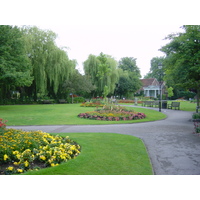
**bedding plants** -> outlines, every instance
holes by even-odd
[[[142,119],[146,117],[147,116],[143,113],[133,111],[135,110],[125,108],[125,107],[118,106],[112,105],[106,105],[101,109],[97,109],[97,110],[84,113],[81,113],[77,116],[81,118],[82,118],[98,120],[114,121],[125,120],[129,120]]]
[[[86,102],[84,103],[83,103],[79,106],[84,107],[102,107],[105,105],[100,102]]]
[[[200,113],[194,113],[192,116],[192,120],[193,118],[195,132],[194,133],[200,134]]]
[[[63,137],[57,135],[53,136],[47,133],[40,131],[24,131],[12,129],[8,129],[4,128],[4,132],[1,132],[0,137],[0,174],[13,174],[20,173],[31,170],[36,169],[48,167],[53,167],[76,157],[80,152],[80,146],[72,140],[67,136],[63,138]]]

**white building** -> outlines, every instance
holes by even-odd
[[[142,84],[142,88],[137,92],[144,91],[144,96],[149,97],[159,98],[158,97],[159,94],[160,96],[160,85],[156,78],[151,78],[147,79],[141,79]],[[163,93],[164,88],[164,84],[162,81],[161,85],[162,95]]]

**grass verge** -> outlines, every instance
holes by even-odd
[[[164,119],[166,115],[157,111],[148,109],[140,108],[134,108],[135,111],[145,113],[147,117],[144,119],[137,120],[119,121],[104,121],[85,119],[77,117],[78,113],[83,113],[89,111],[93,111],[97,108],[84,107],[80,107],[80,104],[53,104],[51,105],[18,105],[0,106],[0,118],[2,118],[7,121],[8,119],[7,126],[16,125],[91,125],[112,124],[133,123],[151,121],[159,120]]]
[[[69,161],[58,166],[42,169],[38,171],[31,171],[24,174],[28,175],[153,175],[151,163],[146,150],[145,146],[141,140],[133,136],[127,135],[118,134],[110,133],[62,133],[61,136],[69,136],[73,140],[80,144],[82,149],[80,155],[75,159]]]

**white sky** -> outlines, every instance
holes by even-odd
[[[58,46],[67,46],[69,58],[77,60],[79,70],[83,71],[82,63],[87,59],[89,54],[99,55],[100,52],[111,55],[118,61],[123,57],[132,57],[137,58],[137,65],[140,69],[142,77],[150,70],[150,60],[154,57],[159,57],[165,55],[157,50],[168,42],[164,39],[168,34],[182,31],[179,27],[185,24],[198,24],[199,12],[197,4],[199,4],[197,0],[183,1],[165,0],[142,0],[138,1],[132,0],[58,0],[55,1],[51,0],[30,1],[20,0],[8,0],[3,2],[0,14],[0,24],[35,25],[43,29],[49,29],[57,33],[58,37],[57,42]]]
[[[65,26],[57,25],[41,25],[40,28],[43,29],[49,29],[57,33],[58,37],[57,42],[58,46],[68,46],[68,54],[70,59],[76,59],[78,63],[78,67],[82,72],[83,68],[82,63],[87,59],[89,54],[99,55],[102,52],[110,55],[118,61],[123,57],[132,57],[137,58],[137,65],[140,69],[142,77],[149,71],[150,67],[150,61],[153,57],[157,57],[164,56],[164,54],[158,50],[168,42],[164,38],[169,34],[175,32],[179,32],[183,30],[179,28],[182,25],[98,25],[87,25],[83,26],[79,25],[70,25]]]

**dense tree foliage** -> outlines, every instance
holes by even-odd
[[[197,104],[199,107],[200,85],[200,25],[186,25],[182,27],[184,32],[176,34],[172,34],[166,37],[172,41],[163,47],[162,47],[161,51],[165,53],[166,55],[164,62],[166,77],[168,80],[172,80],[178,86],[187,89],[196,89],[198,99]]]
[[[164,59],[164,57],[154,57],[153,59],[152,57],[150,64],[151,62],[150,72],[149,70],[148,74],[146,74],[144,78],[157,78],[155,79],[159,80],[161,74],[162,78],[164,75],[164,70],[161,70],[158,68],[159,64],[163,65]],[[163,72],[162,73],[162,74],[159,73]]]
[[[76,60],[70,60],[64,48],[59,48],[55,43],[57,35],[53,32],[49,30],[42,30],[35,26],[24,26],[20,27],[8,26],[0,26],[0,101],[2,104],[2,99],[11,99],[13,91],[17,91],[21,94],[17,96],[23,100],[26,98],[36,101],[39,99],[47,98],[60,99],[69,97],[70,92],[87,97],[98,96],[103,96],[105,97],[115,95],[125,96],[128,97],[139,89],[141,85],[139,79],[141,77],[139,69],[136,64],[136,59],[132,57],[124,57],[118,63],[112,56],[101,53],[97,56],[93,55],[89,55],[88,59],[84,63],[84,67],[85,75],[80,74],[76,69]]]
[[[133,95],[139,88],[140,90],[141,84],[140,77],[141,77],[139,68],[137,67],[136,63],[136,59],[135,59],[131,57],[124,57],[126,58],[122,58],[119,62],[119,71],[118,69],[119,75],[119,81],[117,85],[116,92],[116,94],[122,97],[122,96],[127,98],[132,97],[133,97]]]
[[[32,74],[34,78],[32,85],[28,88],[29,94],[34,96],[35,101],[39,97],[45,96],[49,96],[55,98],[58,96],[62,97],[62,92],[59,90],[62,90],[62,86],[64,81],[68,80],[70,73],[74,70],[76,65],[75,61],[69,59],[66,52],[55,45],[56,34],[54,32],[47,30],[48,31],[41,30],[36,27],[25,27],[23,30],[24,36],[26,43],[26,52],[30,61],[32,68]]]
[[[84,63],[84,69],[86,76],[90,78],[92,83],[92,84],[96,86],[96,90],[93,92],[93,96],[102,96],[104,92],[105,88],[106,88],[107,93],[111,95],[114,93],[116,83],[118,82],[117,62],[110,56],[102,53],[101,52],[99,56],[91,55],[90,54],[88,58]]]
[[[10,26],[3,25],[1,26],[0,27],[0,99],[9,98],[10,98],[12,94],[10,93],[13,91],[18,87],[29,86],[31,83],[33,79],[31,75],[31,66],[27,57],[25,53],[24,44],[22,37],[23,36],[19,28]]]
[[[90,79],[85,75],[80,74],[78,71],[79,70],[74,70],[72,74],[71,72],[69,79],[64,82],[63,87],[64,90],[66,94],[66,90],[67,92],[68,97],[70,93],[74,94],[74,93],[78,95],[86,97],[91,95],[88,95],[97,88],[93,85],[92,84]]]
[[[137,66],[136,62],[136,58],[130,57],[123,57],[119,62],[119,68],[120,68],[124,71],[134,72],[134,73],[137,77],[141,77],[139,68]]]

